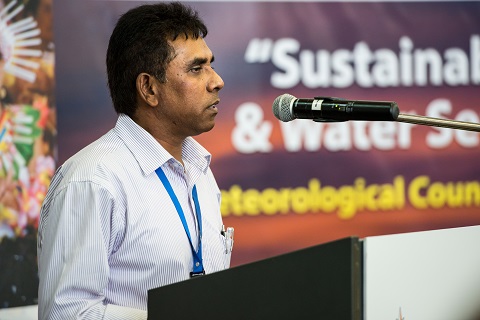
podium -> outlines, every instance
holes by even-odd
[[[148,291],[148,320],[167,319],[171,320],[180,319],[242,319],[246,320],[265,319],[317,319],[358,320],[362,319],[362,248],[360,240],[354,236],[335,241],[233,268],[166,286],[153,289]]]
[[[480,225],[475,226],[368,237],[360,240],[355,237],[346,238],[189,280],[148,291],[148,315],[149,319],[233,319],[251,320],[260,319],[277,319],[378,320],[391,319],[480,320],[480,252],[477,247],[480,242]]]

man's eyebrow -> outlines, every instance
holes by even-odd
[[[197,65],[202,65],[208,63],[209,61],[207,58],[194,58],[188,65],[189,69],[190,68]],[[215,59],[213,55],[210,61],[211,64]]]

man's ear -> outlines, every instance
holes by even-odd
[[[157,95],[158,91],[156,86],[158,82],[155,77],[149,74],[145,73],[140,73],[137,77],[136,81],[136,85],[137,93],[142,100],[150,106],[154,107],[158,105],[159,101]]]

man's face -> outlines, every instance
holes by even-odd
[[[166,82],[158,85],[160,102],[156,112],[157,116],[166,124],[170,133],[181,138],[192,136],[211,130],[214,126],[218,111],[216,105],[220,102],[218,92],[224,85],[222,78],[214,71],[211,65],[213,61],[213,54],[206,44],[203,38],[196,39],[180,37],[170,43],[175,53],[174,59],[168,64],[166,71]]]

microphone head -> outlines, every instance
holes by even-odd
[[[293,120],[296,118],[293,114],[293,112],[291,108],[293,101],[297,99],[295,96],[288,94],[285,94],[278,96],[274,101],[272,105],[272,110],[276,118],[282,121],[283,122],[288,122]]]

